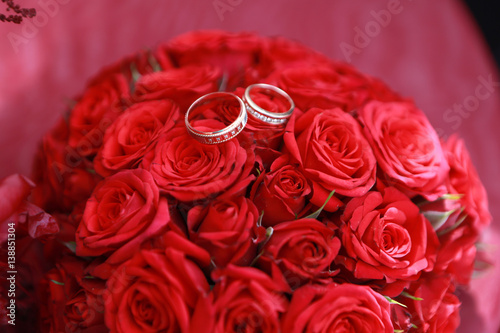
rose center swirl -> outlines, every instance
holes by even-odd
[[[382,241],[381,248],[389,255],[394,258],[400,258],[406,256],[410,252],[411,248],[411,239],[409,234],[407,230],[401,226],[395,223],[386,223],[383,229],[382,234]]]

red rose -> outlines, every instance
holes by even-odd
[[[337,210],[342,204],[338,197],[339,195],[353,197],[361,196],[368,192],[375,183],[376,175],[376,160],[368,143],[362,134],[360,126],[352,116],[339,109],[324,110],[313,108],[303,114],[295,123],[293,118],[289,121],[284,138],[287,150],[302,166],[304,174],[312,184],[313,192],[310,201],[317,206],[322,206],[330,194],[334,189],[336,195],[326,205],[325,210],[331,212]]]
[[[337,263],[344,265],[349,271],[353,272],[355,278],[365,280],[381,280],[385,295],[393,296],[398,295],[410,282],[419,278],[421,271],[429,271],[433,269],[438,243],[437,237],[428,220],[419,213],[419,208],[403,194],[394,188],[387,188],[382,192],[370,192],[363,197],[350,199],[341,218],[342,224],[340,231],[345,258],[338,256]]]
[[[103,180],[95,189],[87,203],[82,219],[76,233],[76,252],[78,256],[94,256],[107,254],[106,265],[117,265],[131,257],[140,247],[144,241],[160,234],[168,229],[170,224],[169,206],[165,198],[160,199],[159,190],[152,176],[148,171],[140,169],[122,171]],[[108,278],[109,270],[104,268],[91,273],[102,278]]]
[[[280,269],[284,279],[286,279],[291,289],[295,289],[303,284],[311,281],[328,283],[331,282],[331,277],[337,273],[331,270],[334,260],[337,255],[340,248],[340,240],[336,237],[333,229],[314,219],[305,218],[293,221],[280,223],[274,226],[272,235],[263,248],[259,263],[264,269],[273,272],[272,267],[276,265]]]
[[[325,286],[305,285],[294,292],[289,308],[282,321],[282,332],[292,333],[339,332],[373,333],[378,332],[393,333],[394,329],[391,320],[390,304],[384,297],[366,286],[347,284],[336,285],[332,284]]]
[[[226,269],[214,271],[213,279],[216,283],[208,298],[198,304],[192,323],[192,333],[201,332],[225,333],[252,332],[280,332],[280,323],[279,318],[281,313],[285,312],[288,302],[281,292],[278,285],[260,270],[250,267],[240,267],[229,265]]]
[[[33,190],[32,201],[37,205],[50,212],[56,211],[65,212],[70,212],[74,206],[83,201],[87,200],[95,186],[101,178],[93,170],[92,162],[82,157],[72,148],[67,145],[69,131],[67,122],[61,119],[53,130],[43,137],[39,150],[35,158],[32,177],[36,184],[36,188]]]
[[[406,305],[407,307],[405,312],[408,312],[411,322],[414,326],[408,331],[411,333],[417,332],[440,333],[454,333],[460,324],[459,308],[460,310],[460,301],[454,293],[455,289],[449,277],[431,274],[427,274],[417,281],[413,283],[407,293],[415,298],[410,298],[402,296],[398,297],[398,301]]]
[[[143,167],[149,168],[161,190],[182,202],[190,202],[209,198],[231,189],[239,191],[245,190],[247,185],[254,179],[250,173],[254,165],[255,158],[252,151],[243,148],[237,139],[233,139],[218,145],[203,145],[190,136],[183,125],[174,128],[162,136],[158,141],[154,155],[151,161],[143,161]],[[202,120],[193,124],[199,129],[211,131],[218,126],[220,122],[209,120]]]
[[[380,82],[362,74],[352,67],[346,64],[330,62],[329,64],[308,64],[303,66],[281,69],[274,73],[266,80],[276,84],[291,96],[298,108],[305,111],[314,107],[325,109],[329,109],[338,107],[347,112],[349,112],[361,106],[372,99],[387,100],[392,100],[399,99],[396,94]]]
[[[170,99],[177,103],[181,108],[181,112],[186,112],[190,105],[198,98],[208,93],[217,91],[220,77],[221,75],[219,71],[209,66],[188,66],[180,68],[173,68],[160,72],[156,72],[142,76],[138,80],[135,85],[134,100],[140,101],[166,99]]]
[[[106,131],[103,145],[99,150],[94,162],[96,171],[103,176],[108,176],[122,169],[136,168],[142,160],[143,156],[153,149],[159,135],[171,129],[180,117],[178,105],[169,100],[161,100],[159,101],[151,101],[134,104],[123,113],[119,117]]]
[[[42,332],[108,332],[104,322],[104,302],[102,298],[105,284],[103,281],[84,274],[84,261],[71,257],[66,257],[57,264],[57,267],[48,272],[45,276],[40,285],[42,293],[42,299],[46,302],[45,306],[40,307],[42,327]]]
[[[125,108],[127,101],[130,97],[129,84],[126,78],[120,74],[116,74],[111,76],[105,80],[96,85],[88,87],[84,94],[72,109],[69,120],[69,146],[75,151],[77,155],[86,157],[94,155],[102,144],[105,131]]]
[[[203,273],[199,266],[206,267],[211,263],[208,253],[174,232],[167,232],[169,246],[165,251],[153,250],[141,250],[117,269],[106,284],[107,291],[104,295],[105,305],[105,321],[111,333],[154,332],[189,332],[192,313],[198,301],[209,293],[209,286]]]
[[[257,61],[257,56],[261,41],[255,34],[246,32],[234,33],[214,30],[212,31],[197,31],[184,34],[170,41],[165,47],[175,63],[180,67],[191,65],[209,65],[220,70],[224,74],[226,82],[226,90],[231,90],[235,87],[244,85],[244,79],[245,72],[254,66]]]
[[[419,194],[432,201],[446,193],[446,188],[442,185],[449,170],[448,164],[441,148],[438,136],[425,115],[412,104],[399,102],[385,103],[374,101],[362,108],[359,113],[360,119],[364,126],[364,132],[370,143],[383,174],[382,181],[396,187],[411,197]]]
[[[264,226],[271,226],[281,222],[294,220],[298,215],[299,217],[306,206],[306,196],[310,195],[311,189],[306,178],[297,164],[289,164],[289,155],[283,155],[275,160],[272,165],[269,173],[263,172],[257,179],[252,188],[250,196],[260,212],[264,212],[262,222]]]
[[[448,179],[448,189],[449,193],[454,193],[464,195],[459,202],[468,209],[466,209],[468,214],[473,216],[475,229],[481,230],[491,222],[491,216],[488,207],[488,200],[486,191],[471,160],[463,140],[461,140],[455,135],[450,137],[443,147],[450,169]]]
[[[257,246],[256,238],[260,235],[265,234],[264,228],[256,226],[260,215],[253,202],[248,199],[241,196],[224,199],[217,199],[213,201],[207,206],[196,206],[189,210],[187,217],[187,224],[191,241],[205,249],[209,252],[216,267],[225,267],[228,263],[232,263],[236,265],[250,265],[256,254]]]

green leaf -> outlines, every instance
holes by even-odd
[[[68,242],[64,242],[63,244],[74,253],[76,253],[76,242],[74,241],[70,241]]]
[[[132,81],[130,83],[130,91],[132,94],[135,90],[135,84],[141,76],[134,62],[130,64],[130,69],[132,77]]]
[[[77,103],[77,101],[73,99],[69,98],[65,98],[64,101],[66,105],[67,105],[69,109],[73,109]]]
[[[64,285],[64,283],[62,282],[57,281],[50,279],[50,281],[58,285]]]
[[[491,244],[486,243],[482,242],[476,242],[475,245],[477,251],[488,252],[494,251],[496,247]]]
[[[221,92],[225,91],[227,87],[228,77],[228,73],[226,72],[225,71],[220,81],[218,91]]]
[[[477,271],[485,271],[490,269],[494,267],[494,265],[493,264],[486,261],[476,259],[474,262],[474,270]]]
[[[134,83],[137,82],[137,81],[141,76],[140,72],[139,72],[135,63],[131,63],[130,68],[131,73],[132,77]]]
[[[261,174],[261,171],[257,168],[256,167],[256,171],[260,177]]]
[[[262,222],[264,214],[264,211],[262,211],[257,221],[257,225],[258,227],[262,226]]]
[[[160,72],[163,70],[158,62],[150,50],[148,50],[148,61],[152,68],[154,72]]]
[[[335,190],[333,190],[329,195],[324,203],[318,210],[311,214],[305,217],[306,218],[308,218],[317,219],[320,214],[326,205],[333,196],[335,192]]]
[[[274,229],[272,227],[268,227],[266,230],[266,239],[267,237],[266,241],[266,243],[268,239],[273,235]]]
[[[452,210],[444,212],[436,211],[423,211],[422,214],[428,219],[432,226],[434,230],[437,230],[443,226],[451,215],[456,212],[459,208],[457,208]]]
[[[441,236],[451,231],[452,231],[462,224],[462,223],[466,218],[469,215],[465,214],[455,223],[455,224],[445,229],[438,232],[437,233],[438,236]],[[463,209],[462,210],[463,212]]]
[[[465,195],[461,194],[446,194],[442,196],[437,200],[441,199],[442,200],[459,200]]]
[[[264,247],[265,245],[269,240],[273,234],[274,230],[272,227],[268,227],[266,230],[266,234],[265,235],[266,239],[261,243],[260,248]],[[263,255],[264,251],[262,250],[253,260],[250,266],[254,266],[260,257]],[[260,215],[263,216],[263,215],[264,214]]]
[[[395,328],[394,333],[402,333],[405,331],[403,330],[396,330]]]
[[[96,277],[89,275],[83,277],[86,279],[95,279]]]
[[[414,325],[416,324],[411,323],[410,327],[416,329],[418,329],[418,326]]]
[[[383,296],[390,302],[388,303],[394,304],[407,308],[407,306],[387,296]]]
[[[263,255],[264,251],[262,251],[264,250],[260,251],[260,253],[254,258],[249,266],[251,267],[255,267],[254,266],[262,255]]]
[[[404,291],[400,294],[403,296],[411,299],[417,301],[421,301],[424,299],[417,297],[416,297]]]
[[[461,194],[446,194],[433,201],[429,201],[422,198],[422,200],[416,200],[419,201],[414,203],[419,207],[421,207],[433,202],[435,202],[443,200],[459,200],[465,195]]]

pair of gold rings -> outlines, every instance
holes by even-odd
[[[278,126],[284,126],[292,114],[295,107],[295,104],[289,95],[281,89],[269,84],[258,83],[248,86],[242,99],[234,94],[226,92],[217,92],[206,94],[195,101],[188,110],[185,116],[185,123],[189,133],[199,142],[205,144],[218,144],[230,140],[235,137],[243,130],[247,123],[248,119],[248,113],[252,117],[267,124]],[[194,126],[192,121],[209,109],[218,112],[218,116],[222,119],[225,124],[229,123],[227,127],[214,131],[204,131]],[[267,95],[271,100],[276,99],[280,99],[282,103],[288,107],[287,111],[282,113],[272,112],[261,107],[253,100],[251,96],[258,93]]]

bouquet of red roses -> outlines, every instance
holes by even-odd
[[[0,287],[3,323],[49,332],[454,332],[460,323],[456,286],[468,285],[474,266],[476,243],[482,229],[490,222],[486,194],[462,141],[454,135],[445,142],[440,139],[421,110],[380,81],[284,38],[263,38],[250,33],[233,34],[211,31],[189,33],[153,49],[134,54],[102,70],[87,86],[52,131],[45,136],[35,161],[33,182],[16,174],[1,181],[0,191],[8,201],[0,207],[3,258],[18,257],[2,272],[15,283]],[[18,290],[13,303],[9,291]]]

